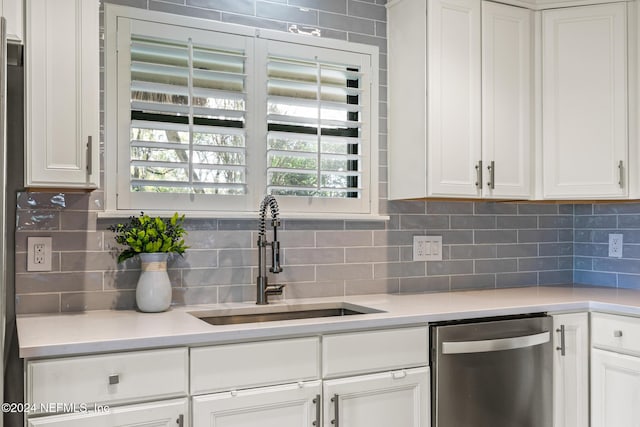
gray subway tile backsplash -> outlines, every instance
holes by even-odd
[[[258,17],[262,17],[280,21],[285,21],[291,23],[297,23],[307,25],[318,25],[318,12],[314,10],[309,9],[263,2],[259,0],[256,4],[256,14]]]
[[[580,216],[576,216],[574,223],[574,227],[577,229],[588,228],[586,229],[605,228],[617,228],[617,216],[613,215],[582,215]]]
[[[318,15],[318,22],[320,26],[333,29],[352,32],[350,35],[354,33],[367,34],[372,36],[375,35],[375,22],[371,20],[355,17],[320,11]],[[380,38],[380,40],[387,40],[383,38]]]
[[[186,5],[208,9],[247,15],[255,15],[255,0],[186,0]]]
[[[331,12],[338,14],[343,14],[343,15],[347,13],[347,0],[288,0],[288,4],[298,6]]]
[[[471,275],[452,275],[450,279],[450,286],[452,291],[461,290],[491,289],[496,287],[496,275],[492,274],[475,274]]]
[[[394,141],[387,141],[387,109],[386,0],[104,0],[111,3],[283,31],[295,24],[321,28],[321,38],[348,40],[380,47],[379,187],[381,212],[390,215],[387,221],[319,220],[287,220],[285,211],[280,237],[284,272],[270,278],[270,282],[287,284],[282,298],[305,298],[383,293],[443,292],[473,289],[569,284],[599,285],[640,289],[640,203],[563,204],[543,203],[512,203],[473,201],[387,201],[387,149]],[[23,192],[17,196],[16,269],[16,308],[18,313],[70,312],[100,309],[135,309],[135,289],[140,267],[138,260],[116,264],[117,245],[107,227],[122,220],[96,217],[103,208],[104,193],[100,189],[91,193]],[[186,219],[188,250],[183,258],[174,256],[169,263],[174,305],[253,301],[255,296],[257,220],[242,218]],[[26,238],[30,236],[53,236],[53,272],[26,272]],[[440,235],[443,239],[443,261],[413,262],[412,244],[414,235]],[[615,232],[624,235],[623,259],[608,258],[608,234]]]

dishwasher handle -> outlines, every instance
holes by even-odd
[[[509,338],[505,338],[486,340],[451,342],[442,342],[442,354],[453,354],[476,353],[509,350],[535,346],[549,342],[551,337],[549,331],[528,335]]]

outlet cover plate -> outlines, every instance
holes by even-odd
[[[623,252],[623,234],[609,234],[608,255],[609,257],[622,258]]]
[[[27,255],[27,271],[52,271],[52,237],[28,237],[27,246],[28,246]]]

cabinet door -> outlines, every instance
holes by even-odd
[[[253,427],[257,426],[266,427],[307,427],[319,425],[321,385],[321,381],[259,388],[205,395],[193,397],[192,409],[193,417],[193,427]]]
[[[427,129],[426,125],[427,89],[426,69],[427,63],[427,1],[403,0],[387,2],[388,82],[388,145],[387,149],[388,165],[388,199],[420,198],[427,196],[428,187],[427,178]]]
[[[428,78],[427,100],[428,132],[428,173],[429,196],[456,196],[479,197],[480,191],[475,168],[481,158],[481,58],[480,31],[481,4],[480,0],[431,0],[427,2]]]
[[[430,417],[429,369],[425,367],[375,374],[325,381],[323,386],[324,406],[324,427],[330,427],[337,425],[355,427],[387,427],[391,426],[414,427],[426,427],[430,425]]]
[[[20,42],[23,40],[23,2],[20,0],[0,0],[0,8],[1,6],[0,14],[6,18],[7,24],[7,41]]]
[[[553,316],[554,328],[554,364],[553,368],[554,376],[554,410],[553,423],[554,427],[581,427],[588,426],[589,408],[588,404],[589,388],[589,322],[587,313],[573,313]]]
[[[523,8],[482,1],[482,126],[483,196],[491,198],[517,198],[526,199],[530,198],[531,166],[531,146],[532,40],[532,12]]]
[[[26,113],[25,118],[26,134],[25,149],[26,187],[38,187],[96,188],[99,183],[99,0],[60,0],[53,2],[46,0],[26,0]]]
[[[543,11],[542,77],[543,133],[543,193],[545,198],[621,198],[627,195],[627,49],[626,6],[625,2],[600,5],[575,7]]]
[[[591,400],[591,427],[640,427],[640,358],[616,353],[597,349],[592,349]]]
[[[53,427],[132,427],[136,426],[155,427],[180,427],[189,425],[189,418],[188,401],[186,398],[177,400],[156,402],[118,407],[97,407],[95,412],[81,412],[70,414],[58,415],[27,419],[27,426],[32,427],[42,426]],[[89,409],[93,409],[92,405]]]

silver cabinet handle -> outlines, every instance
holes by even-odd
[[[620,188],[623,188],[624,186],[624,169],[623,162],[624,161],[620,160],[618,165],[619,173],[619,184]]]
[[[109,375],[108,379],[109,383],[109,385],[114,385],[119,384],[119,375],[117,374],[111,374],[113,375]]]
[[[92,161],[92,151],[93,149],[92,136],[88,136],[87,149],[87,163],[86,168],[87,174],[89,177],[92,173],[93,168]]]
[[[182,414],[181,413],[176,421],[176,422],[178,425],[178,427],[184,427],[184,415]]]
[[[560,325],[560,327],[555,331],[559,333],[560,333],[560,346],[555,348],[561,352],[561,356],[565,356],[566,354],[565,341],[565,327],[564,325]]]
[[[495,187],[495,162],[491,161],[489,166],[487,168],[489,172],[489,181],[487,184],[488,188],[493,190]]]
[[[615,336],[613,337],[619,338],[623,336],[623,331],[621,330],[614,330],[613,335]]]
[[[331,402],[334,403],[334,420],[331,421],[331,424],[336,427],[339,427],[339,395],[337,394],[333,394],[335,395],[331,398]]]
[[[318,427],[320,426],[321,406],[320,402],[321,398],[319,394],[318,394],[312,401],[315,406],[316,410],[315,419],[312,423],[313,426],[317,426]]]
[[[518,337],[487,340],[468,341],[456,342],[442,342],[442,354],[448,354],[475,353],[508,350],[529,347],[549,342],[550,338],[550,331]]]
[[[482,172],[483,174],[482,167],[482,161],[479,161],[475,167],[476,171],[476,180],[475,185],[478,189],[482,189],[482,184],[483,186],[482,179]]]

